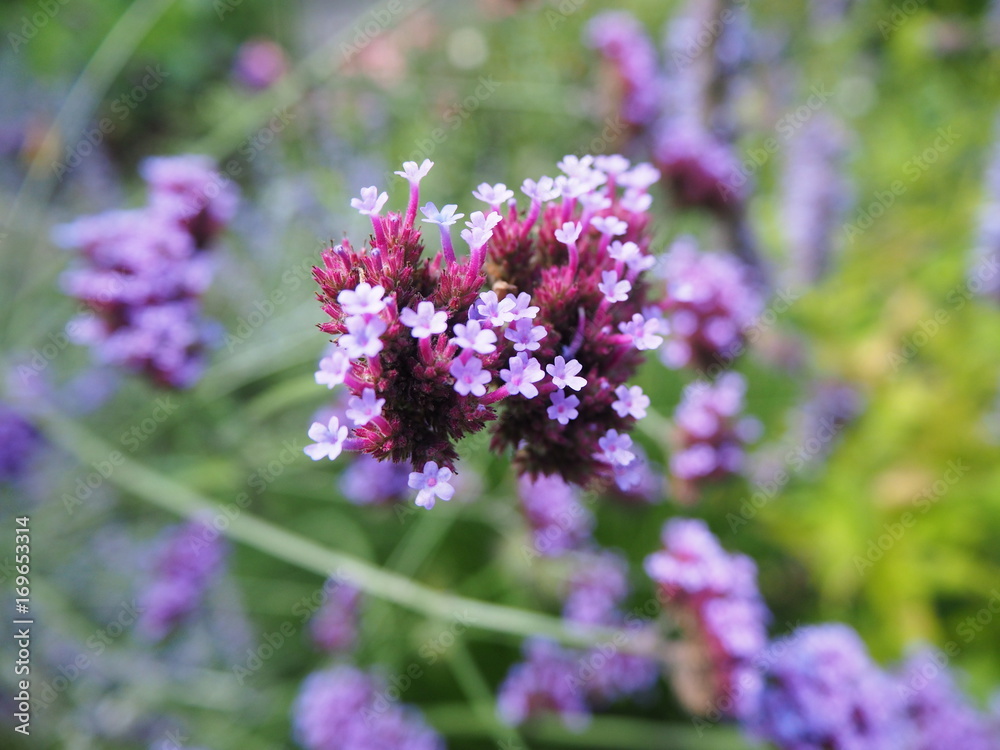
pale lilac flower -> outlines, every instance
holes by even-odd
[[[580,236],[582,229],[580,222],[565,222],[560,229],[557,229],[554,234],[556,239],[563,244],[570,245],[576,242]]]
[[[528,358],[523,352],[520,356],[509,358],[509,369],[501,369],[500,374],[501,378],[506,384],[510,395],[522,395],[529,400],[538,395],[538,388],[533,384],[545,377],[536,358]]]
[[[489,329],[484,329],[480,320],[472,319],[466,324],[455,324],[454,329],[455,336],[450,342],[464,349],[471,349],[480,354],[489,354],[496,350],[497,337],[495,332]]]
[[[319,368],[315,374],[315,380],[317,384],[326,385],[331,389],[336,385],[343,383],[350,369],[350,358],[342,349],[335,349],[328,356],[321,359],[319,363]]]
[[[464,363],[461,358],[456,358],[450,365],[449,372],[455,379],[454,390],[462,396],[471,394],[477,397],[485,396],[485,386],[489,384],[492,378],[490,372],[483,369],[482,362],[474,356],[470,356]]]
[[[581,390],[587,383],[586,379],[578,374],[582,369],[582,364],[573,358],[567,362],[563,356],[557,356],[552,364],[546,365],[546,372],[551,376],[553,384],[557,386],[560,390],[568,387],[576,391]]]
[[[638,190],[634,188],[629,188],[621,199],[620,204],[624,209],[633,213],[644,213],[648,211],[652,204],[653,198],[649,193]]]
[[[605,271],[601,273],[603,281],[597,285],[599,289],[605,296],[605,300],[610,303],[626,301],[632,288],[631,283],[627,280],[618,280],[618,275],[616,271]]]
[[[514,307],[511,312],[514,316],[513,320],[516,321],[522,319],[534,319],[539,311],[539,307],[531,305],[531,295],[526,292],[520,292],[515,299],[514,294],[508,294],[505,299],[513,299],[515,303]]]
[[[531,319],[527,318],[519,318],[514,325],[506,329],[504,335],[506,339],[513,342],[515,351],[519,352],[536,350],[540,348],[540,341],[548,334],[543,326],[532,326]]]
[[[453,225],[465,214],[456,214],[457,204],[449,204],[444,206],[439,210],[433,202],[429,202],[420,209],[426,218],[422,221],[445,227]]]
[[[478,250],[484,246],[494,236],[492,231],[476,228],[474,229],[464,229],[460,232],[460,236],[470,247],[472,251]]]
[[[361,215],[377,216],[382,208],[388,200],[388,195],[385,191],[379,194],[377,186],[370,186],[361,189],[361,198],[355,198],[351,199],[351,207],[357,209]]]
[[[418,184],[428,173],[435,163],[425,158],[419,167],[415,161],[408,161],[403,163],[403,170],[394,172],[394,174],[398,175],[407,179],[410,184]]]
[[[580,400],[574,395],[567,396],[563,390],[556,390],[551,395],[552,405],[547,408],[547,414],[550,419],[555,420],[564,425],[577,418],[579,414],[576,407],[580,406]]]
[[[613,259],[622,262],[631,270],[639,272],[647,270],[653,266],[655,262],[654,258],[650,256],[644,256],[641,250],[637,244],[633,242],[627,242],[613,241],[608,248],[608,255]]]
[[[415,501],[416,505],[429,509],[434,507],[437,498],[448,502],[453,497],[455,490],[450,481],[452,477],[452,471],[446,467],[439,467],[435,461],[428,461],[420,472],[411,472],[408,483],[410,488],[419,490]]]
[[[338,338],[338,345],[346,351],[349,358],[353,360],[363,356],[368,357],[374,357],[382,350],[383,344],[379,337],[386,329],[386,323],[378,318],[367,319],[363,316],[351,316],[344,322],[348,332]]]
[[[309,438],[314,441],[313,445],[306,446],[303,450],[312,460],[317,461],[323,458],[336,459],[342,451],[343,444],[347,437],[348,429],[346,425],[340,425],[338,417],[333,416],[326,425],[320,422],[314,422],[308,432]]]
[[[607,196],[602,193],[594,192],[590,192],[583,195],[579,196],[579,201],[585,210],[591,214],[611,208],[612,202]]]
[[[611,155],[600,155],[595,158],[595,167],[609,175],[619,175],[629,169],[630,165],[630,160],[619,154]]]
[[[480,303],[476,307],[476,311],[481,319],[488,321],[491,326],[501,326],[512,321],[514,317],[515,300],[509,297],[500,301],[494,291],[479,294]]]
[[[435,334],[444,333],[447,329],[447,313],[443,311],[435,311],[433,303],[426,300],[419,303],[416,312],[409,308],[404,308],[400,313],[399,319],[402,324],[412,329],[412,336],[419,339],[423,339]]]
[[[514,192],[508,189],[504,183],[498,183],[492,186],[487,183],[483,183],[479,185],[478,190],[472,193],[475,198],[488,204],[495,208],[514,197]]]
[[[633,444],[630,436],[624,433],[620,434],[614,429],[609,429],[603,437],[599,439],[598,443],[602,451],[598,457],[613,465],[627,465],[634,460],[635,456],[631,449]]]
[[[560,192],[553,179],[544,175],[537,182],[530,179],[525,179],[522,185],[522,192],[532,199],[542,203],[553,200],[559,196]]]
[[[588,175],[592,170],[592,166],[594,163],[594,157],[590,155],[586,155],[582,157],[578,157],[574,155],[566,155],[561,161],[557,163],[557,167],[566,175],[572,177],[579,177]]]
[[[628,224],[614,216],[599,216],[591,219],[590,224],[602,234],[609,236],[617,236],[624,235],[628,230]]]
[[[366,282],[361,282],[354,290],[344,289],[338,295],[337,300],[347,315],[376,315],[386,308],[386,301],[382,299],[385,291],[383,287],[379,285],[373,286]]]
[[[465,224],[472,229],[478,229],[490,232],[501,222],[502,216],[497,212],[491,211],[488,215],[481,211],[477,211],[472,213],[470,217],[471,220]]]
[[[631,336],[635,347],[640,351],[654,349],[662,345],[664,339],[661,335],[665,321],[655,317],[647,318],[640,314],[636,313],[629,322],[619,324],[619,330],[626,335]]]
[[[659,181],[661,175],[659,170],[648,163],[642,163],[635,165],[631,170],[620,175],[619,182],[623,186],[641,191],[648,190],[649,187]]]
[[[356,426],[362,426],[381,415],[382,409],[385,403],[385,399],[376,398],[376,394],[373,388],[364,388],[362,397],[352,396],[349,400],[346,416],[352,420]]]
[[[649,396],[642,392],[642,388],[636,385],[630,387],[626,385],[619,385],[615,390],[615,395],[619,398],[611,406],[623,419],[627,416],[631,416],[637,419],[643,419],[646,415],[646,411],[649,407]]]

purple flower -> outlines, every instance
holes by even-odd
[[[0,401],[0,483],[13,482],[24,477],[42,446],[42,438],[37,430],[21,413]]]
[[[365,388],[361,397],[353,396],[349,400],[346,416],[354,422],[355,426],[362,426],[367,424],[372,420],[381,415],[382,408],[385,403],[385,398],[377,398],[373,388]]]
[[[453,225],[465,214],[456,214],[457,205],[453,204],[445,205],[439,210],[434,203],[430,202],[420,209],[426,218],[422,221],[445,227]]]
[[[491,330],[482,328],[480,320],[471,320],[466,324],[456,324],[454,328],[455,338],[451,339],[452,342],[463,349],[470,349],[480,354],[489,354],[496,350],[497,335]]]
[[[511,725],[517,725],[540,715],[553,714],[559,716],[568,727],[578,730],[583,729],[589,721],[590,712],[578,680],[573,679],[578,667],[573,653],[547,641],[535,640],[525,643],[525,661],[513,667],[499,689],[497,699],[498,712],[502,720]]]
[[[402,324],[412,329],[412,337],[420,339],[427,338],[434,334],[444,333],[447,329],[447,314],[443,311],[436,311],[432,302],[428,301],[422,301],[418,304],[416,312],[409,308],[404,308],[400,313],[399,319]]]
[[[348,289],[342,290],[338,295],[337,300],[347,315],[376,315],[386,308],[386,302],[382,299],[385,291],[382,286],[373,286],[366,282],[362,282],[354,290]]]
[[[906,736],[898,695],[887,676],[871,660],[861,640],[850,627],[839,624],[825,624],[799,628],[768,656],[758,708],[746,717],[745,724],[754,736],[783,748],[798,750],[825,750],[829,748],[856,748],[860,750],[875,750],[908,746],[900,743]]]
[[[521,292],[515,298],[513,294],[508,294],[505,300],[514,299],[514,306],[511,311],[513,315],[513,321],[518,321],[524,319],[534,319],[538,313],[540,308],[536,306],[531,306],[531,296],[525,292]]]
[[[681,699],[693,713],[703,714],[724,706],[724,712],[739,716],[748,716],[754,710],[759,683],[749,671],[750,664],[767,644],[766,624],[769,614],[757,590],[755,565],[748,557],[727,554],[701,520],[672,519],[663,528],[663,550],[647,557],[644,568],[651,579],[659,584],[669,604],[671,614],[683,625],[684,641],[709,666],[707,671],[697,667],[692,675],[680,673],[676,677]],[[701,686],[697,689],[684,689],[692,684]]]
[[[624,334],[631,337],[633,344],[637,350],[644,351],[658,348],[663,342],[663,338],[660,334],[667,328],[662,320],[655,317],[646,318],[641,314],[635,313],[630,321],[619,324],[619,330]]]
[[[426,158],[418,167],[416,161],[408,161],[403,163],[403,170],[394,172],[395,174],[405,178],[412,184],[418,184],[428,173],[435,163]]]
[[[575,489],[557,476],[541,476],[534,479],[522,475],[518,484],[521,505],[527,521],[533,533],[534,551],[543,556],[557,556],[582,545],[590,536],[593,523],[593,516],[581,502]]]
[[[198,609],[209,587],[222,568],[226,549],[216,529],[201,521],[193,521],[171,528],[156,555],[152,580],[140,597],[138,628],[153,640],[161,640]]]
[[[389,198],[386,192],[379,193],[377,186],[370,186],[361,189],[360,198],[352,198],[350,202],[351,207],[358,210],[361,215],[373,216],[377,216]]]
[[[303,450],[310,458],[316,461],[326,458],[333,460],[337,458],[342,451],[344,442],[347,438],[348,430],[347,426],[339,424],[339,417],[333,416],[326,425],[320,422],[314,422],[308,432],[309,438],[314,441],[313,445],[306,446]]]
[[[180,228],[190,235],[198,249],[208,246],[235,215],[239,195],[232,182],[215,170],[213,159],[202,155],[181,155],[170,157],[150,157],[139,165],[139,172],[147,184],[151,211],[178,223]]]
[[[309,629],[312,641],[318,648],[328,652],[350,652],[354,646],[357,639],[359,608],[361,593],[358,589],[332,577],[324,585],[324,601],[309,622]]]
[[[378,318],[369,318],[359,315],[348,317],[345,322],[346,332],[340,336],[337,342],[347,353],[348,357],[353,360],[363,357],[375,357],[383,348],[383,343],[380,338],[387,328],[386,323]]]
[[[552,405],[548,407],[547,411],[549,419],[555,420],[564,425],[577,418],[579,414],[576,407],[580,405],[580,400],[575,396],[571,395],[567,397],[564,391],[560,390],[556,390],[551,395],[551,399]]]
[[[369,454],[360,454],[351,463],[340,477],[339,487],[345,498],[356,505],[382,505],[405,500],[409,494],[408,480],[411,469],[408,465],[386,461],[378,461]]]
[[[600,553],[579,553],[574,556],[573,571],[568,582],[569,591],[564,603],[563,616],[573,622],[591,625],[614,624],[620,618],[619,607],[629,593],[627,560],[620,554],[603,549]]]
[[[514,193],[510,190],[502,183],[498,183],[492,186],[487,183],[481,183],[477,190],[472,193],[475,198],[488,204],[493,208],[497,208],[502,204],[513,198]]]
[[[504,333],[506,339],[512,342],[515,352],[534,351],[540,348],[540,341],[545,337],[547,332],[543,326],[532,326],[531,319],[526,317],[517,319],[513,327],[508,327]]]
[[[386,699],[387,686],[383,680],[353,667],[342,665],[311,674],[303,683],[292,710],[293,731],[297,743],[305,750],[443,750],[445,746],[441,737],[428,727],[417,710]]]
[[[477,314],[494,327],[501,326],[514,320],[514,311],[517,301],[509,296],[500,302],[495,292],[489,291],[479,295],[480,302],[476,307]]]
[[[248,88],[256,90],[265,90],[282,78],[287,73],[288,62],[284,51],[280,45],[269,39],[254,39],[243,43],[237,51],[233,66],[233,74],[237,81]]]
[[[408,484],[410,488],[418,490],[415,503],[419,506],[429,509],[434,507],[437,498],[446,501],[452,499],[455,489],[450,482],[453,474],[451,470],[446,467],[439,467],[435,461],[428,461],[421,472],[410,472]]]
[[[611,404],[620,417],[630,416],[636,419],[643,419],[646,415],[646,410],[650,404],[650,398],[643,393],[641,386],[631,386],[622,385],[615,389],[616,401]]]
[[[635,455],[632,450],[632,438],[626,434],[619,434],[617,430],[611,428],[598,442],[601,449],[600,458],[610,464],[617,466],[625,466],[635,459]]]
[[[579,391],[586,385],[587,380],[578,374],[582,369],[581,363],[574,359],[567,361],[561,356],[557,356],[552,364],[546,365],[546,372],[551,376],[553,384],[560,389],[571,388],[572,390]]]
[[[656,49],[641,24],[628,13],[612,11],[596,15],[589,23],[587,29],[588,41],[612,66],[621,84],[622,95],[621,110],[622,119],[632,125],[645,125],[654,119],[658,111],[658,99],[661,88]],[[620,160],[612,163],[615,175],[622,172]],[[599,162],[598,167],[604,169],[607,162]]]
[[[315,381],[332,389],[336,385],[344,383],[346,377],[350,370],[350,359],[347,353],[341,349],[335,349],[327,356],[322,358],[319,363],[319,368],[315,374]]]
[[[533,384],[545,377],[536,358],[522,358],[522,355],[510,358],[508,365],[509,369],[502,369],[499,376],[506,384],[510,395],[523,395],[526,399],[531,399],[538,395],[538,388]]]
[[[484,396],[486,391],[485,386],[491,382],[492,376],[490,372],[483,369],[482,361],[474,356],[470,356],[466,359],[456,358],[451,364],[449,372],[455,379],[454,387],[456,392],[463,396],[472,395],[478,397]]]
[[[561,228],[555,230],[554,236],[560,242],[567,245],[573,244],[579,239],[582,229],[582,225],[578,222],[565,222]]]
[[[631,283],[627,280],[619,280],[617,272],[613,271],[606,271],[602,273],[603,282],[598,284],[598,288],[604,295],[606,301],[610,303],[623,302],[628,299],[628,294],[631,290]]]

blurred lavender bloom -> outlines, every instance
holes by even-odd
[[[783,224],[797,281],[813,284],[821,280],[828,271],[833,257],[836,232],[851,204],[851,186],[845,174],[846,139],[843,127],[830,117],[821,114],[810,119],[790,141],[785,166],[783,184]]]
[[[755,418],[741,416],[746,385],[745,379],[739,373],[727,372],[713,384],[699,381],[686,386],[674,415],[678,450],[670,457],[670,472],[675,479],[693,485],[705,481],[718,479],[742,472],[745,456],[744,445],[756,439],[760,429],[759,423]]]
[[[532,532],[535,551],[544,556],[557,556],[579,547],[590,538],[594,522],[592,514],[580,501],[577,490],[557,476],[540,476],[534,480],[527,475],[522,475],[518,482],[520,500],[525,517]]]
[[[629,124],[642,126],[648,125],[658,114],[658,101],[661,88],[656,51],[643,26],[628,12],[609,11],[599,14],[589,21],[586,32],[589,44],[594,48],[612,65],[620,83],[622,98],[620,109],[622,117]]]
[[[265,90],[280,80],[288,72],[288,60],[282,47],[271,39],[250,39],[241,45],[237,51],[233,66],[233,76],[241,85],[254,90]]]
[[[948,669],[948,655],[926,649],[914,654],[905,662],[898,677],[898,691],[902,694],[905,704],[903,709],[917,739],[912,746],[913,750],[937,750],[941,748],[961,748],[965,750],[999,750],[1000,736],[991,725],[990,717],[976,710],[958,688]]]
[[[673,519],[664,526],[662,534],[664,549],[646,558],[645,569],[650,578],[660,586],[672,615],[682,628],[688,661],[680,664],[674,676],[680,699],[695,714],[709,714],[715,707],[725,714],[739,717],[751,715],[755,708],[760,682],[750,665],[767,644],[766,626],[770,615],[757,590],[755,563],[747,556],[725,553],[704,522],[699,520]]]
[[[326,599],[311,619],[309,627],[313,643],[322,650],[330,652],[347,652],[351,650],[357,638],[359,608],[361,592],[356,588],[336,579],[330,579],[326,585]]]
[[[0,400],[0,483],[17,481],[25,476],[43,445],[43,438],[31,422],[18,411]]]
[[[628,594],[628,564],[623,556],[609,550],[603,550],[598,553],[580,553],[573,557],[573,570],[569,582],[569,591],[564,603],[563,617],[569,621],[590,625],[611,623],[617,619],[618,607]]]
[[[306,750],[435,750],[443,750],[445,745],[441,737],[425,723],[421,714],[414,708],[399,705],[386,697],[386,685],[377,677],[353,667],[343,665],[312,674],[304,681],[294,705],[292,721],[295,739]]]
[[[891,681],[871,660],[863,643],[849,626],[834,623],[799,628],[785,640],[783,649],[775,649],[767,664],[758,711],[746,717],[745,725],[753,736],[787,750],[827,750],[831,748],[859,750],[881,750],[911,747],[898,693]]]
[[[499,689],[497,699],[498,712],[502,720],[511,725],[518,725],[531,718],[547,714],[556,714],[570,729],[581,730],[589,723],[590,711],[580,681],[576,677],[578,665],[574,652],[547,641],[536,639],[525,642],[524,649],[525,660],[512,668]]]
[[[731,146],[715,136],[691,118],[670,119],[659,128],[654,147],[654,161],[671,189],[675,202],[683,208],[701,207],[722,213],[731,211],[745,201],[747,194],[747,179],[741,171],[741,165]]]
[[[150,205],[142,209],[112,212],[81,218],[54,231],[55,242],[78,251],[83,263],[68,270],[61,280],[65,291],[85,304],[91,312],[72,320],[67,329],[72,341],[93,347],[99,360],[146,374],[158,385],[179,388],[191,386],[201,375],[205,351],[215,338],[211,324],[201,319],[199,299],[209,286],[213,271],[210,259],[200,251],[232,217],[236,202],[235,190],[211,169],[211,162],[202,156],[147,159],[142,168],[150,186]]]
[[[386,505],[406,499],[410,493],[408,482],[411,467],[405,464],[388,461],[379,461],[368,454],[359,454],[341,475],[339,487],[345,498],[356,505]]]
[[[699,252],[693,238],[681,237],[661,259],[661,272],[666,281],[666,294],[661,305],[670,326],[670,336],[660,351],[663,362],[670,368],[692,367],[702,369],[725,366],[741,354],[745,346],[746,331],[754,324],[761,312],[763,304],[759,291],[752,285],[746,267],[739,261],[727,255]]]
[[[171,529],[156,558],[152,582],[141,595],[139,629],[153,640],[161,640],[199,608],[210,586],[222,569],[226,553],[226,545],[213,527],[200,521],[191,521]]]

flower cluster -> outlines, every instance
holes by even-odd
[[[200,521],[192,521],[174,528],[161,548],[155,562],[153,579],[141,596],[139,629],[154,640],[161,640],[200,607],[208,589],[221,570],[226,553],[225,545],[214,528]]]
[[[673,479],[688,489],[678,488],[678,497],[688,497],[699,483],[719,479],[742,471],[745,456],[744,445],[759,437],[760,423],[754,418],[740,416],[743,409],[746,381],[739,373],[727,372],[713,383],[697,381],[685,387],[674,415],[676,451],[670,457],[670,471]]]
[[[189,156],[146,160],[140,170],[148,186],[148,204],[140,209],[109,212],[82,218],[56,229],[55,238],[60,245],[78,250],[83,264],[66,272],[62,282],[66,292],[84,303],[90,312],[70,323],[69,330],[75,342],[95,347],[99,360],[141,372],[161,386],[182,388],[192,385],[200,375],[212,328],[201,319],[199,299],[211,282],[212,268],[209,256],[204,252],[232,217],[236,206],[235,189],[215,172],[207,157]]]
[[[293,723],[296,740],[306,750],[443,750],[444,743],[441,737],[427,725],[417,710],[393,702],[386,694],[386,687],[378,677],[353,667],[343,665],[310,675],[303,684],[293,707]]]
[[[362,451],[378,459],[413,465],[408,481],[422,507],[452,498],[457,442],[494,422],[493,449],[514,449],[520,473],[555,475],[575,484],[627,484],[636,454],[627,430],[644,415],[648,401],[638,387],[626,385],[647,351],[660,345],[666,325],[645,306],[647,287],[642,275],[654,264],[647,252],[648,188],[659,176],[650,165],[631,166],[624,157],[566,157],[559,165],[563,176],[525,181],[521,189],[531,201],[522,213],[507,186],[483,184],[472,194],[488,206],[488,212],[474,211],[460,236],[469,246],[469,256],[458,259],[449,229],[462,217],[455,205],[420,207],[424,222],[439,227],[441,250],[433,259],[423,258],[424,244],[416,223],[420,182],[433,164],[407,162],[400,174],[410,182],[410,199],[405,215],[381,212],[389,197],[373,186],[364,189],[351,205],[371,220],[373,232],[366,247],[356,248],[347,240],[323,253],[323,266],[313,269],[323,309],[330,319],[319,327],[335,338],[335,348],[321,360],[316,381],[330,388],[344,384],[351,394],[346,425],[338,416],[312,425],[307,453],[314,459],[335,458],[344,450]]]
[[[675,202],[682,208],[701,207],[723,213],[742,203],[747,197],[747,179],[740,173],[741,165],[732,147],[689,118],[678,118],[665,124],[659,129],[654,146],[654,158],[672,192]]]
[[[763,677],[764,685],[757,710],[747,721],[747,727],[753,735],[772,742],[784,750],[820,750],[826,748],[857,748],[861,750],[878,750],[907,747],[898,694],[889,678],[871,660],[863,643],[853,630],[839,623],[799,628],[787,638],[783,649],[775,649]]]
[[[714,711],[739,717],[751,714],[760,687],[759,676],[752,667],[754,659],[767,643],[766,624],[771,617],[757,590],[755,564],[749,557],[725,552],[703,522],[697,520],[675,519],[665,525],[662,534],[664,549],[648,557],[645,564],[646,572],[660,587],[674,617],[681,627],[685,646],[685,661],[679,665],[675,680],[680,698],[694,714],[709,714]]]
[[[549,713],[558,715],[568,727],[578,729],[585,725],[592,709],[650,690],[657,678],[659,670],[653,660],[620,651],[618,643],[609,643],[585,650],[568,649],[540,639],[525,642],[524,653],[525,659],[510,670],[498,693],[498,712],[506,722],[517,725],[530,718]],[[574,571],[569,580],[562,616],[568,621],[582,625],[627,626],[634,635],[642,631],[647,623],[636,618],[627,622],[619,607],[629,594],[627,561],[618,554],[604,550],[576,553],[568,558]]]
[[[612,65],[621,102],[620,108],[622,119],[631,125],[640,127],[650,124],[656,117],[659,105],[658,96],[660,92],[658,62],[656,50],[641,24],[629,13],[612,11],[600,14],[591,20],[587,28],[588,42],[595,49]]]
[[[42,445],[42,437],[36,428],[19,412],[0,400],[0,483],[13,482],[23,477],[28,470]]]
[[[670,336],[660,352],[663,362],[670,368],[692,367],[701,370],[724,367],[741,354],[745,347],[746,332],[755,323],[763,308],[763,300],[749,277],[747,268],[738,260],[728,255],[699,252],[693,238],[685,237],[678,240],[660,261],[661,275],[666,279],[666,292],[661,304],[669,324]]]
[[[330,652],[349,652],[353,647],[357,639],[359,608],[361,593],[358,589],[337,579],[329,579],[325,587],[326,599],[310,620],[309,627],[312,641],[318,648]]]
[[[519,495],[522,510],[532,534],[533,550],[543,556],[558,556],[580,547],[590,539],[594,523],[593,515],[581,501],[578,490],[556,476],[543,476],[533,479],[529,476],[521,476],[518,483]]]

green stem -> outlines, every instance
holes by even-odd
[[[618,631],[612,628],[570,628],[558,617],[462,597],[436,590],[338,551],[330,550],[307,538],[274,525],[232,505],[224,508],[184,485],[129,458],[76,423],[53,411],[38,411],[35,416],[51,440],[73,454],[84,465],[113,459],[114,469],[109,480],[124,490],[146,501],[183,516],[204,516],[227,521],[222,531],[230,537],[271,556],[323,576],[339,575],[367,593],[429,617],[445,620],[462,619],[469,627],[521,637],[542,636],[567,645],[586,647],[613,639]],[[649,644],[636,644],[627,650],[650,656]]]

